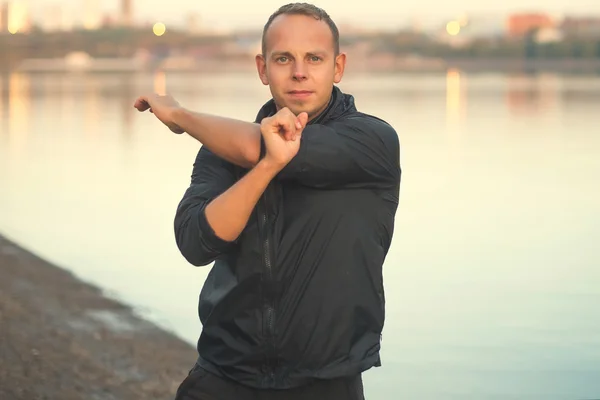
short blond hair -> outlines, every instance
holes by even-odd
[[[340,51],[339,36],[339,31],[335,23],[326,11],[312,4],[306,3],[290,3],[282,6],[270,16],[263,29],[262,38],[262,52],[263,56],[266,56],[266,34],[274,19],[281,15],[305,15],[326,22],[331,30],[333,37],[335,55],[338,55]]]

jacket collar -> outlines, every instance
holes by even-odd
[[[346,114],[355,112],[357,111],[353,96],[342,92],[337,86],[333,86],[332,93],[327,108],[315,118],[308,123],[310,124],[324,124],[332,120],[337,119]],[[274,99],[270,99],[267,103],[264,104],[257,114],[255,122],[258,123],[264,118],[274,115],[277,111]]]

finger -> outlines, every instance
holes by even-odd
[[[150,108],[150,106],[146,98],[144,97],[139,97],[134,104],[134,107],[140,111],[140,112],[145,111]]]
[[[295,134],[295,125],[293,120],[283,113],[273,119],[272,123],[275,128],[276,126],[275,132],[276,131],[286,140],[292,140]]]
[[[134,103],[134,107],[139,110],[142,108],[145,101],[142,97],[138,97]]]
[[[295,125],[296,129],[293,140],[295,141],[297,139],[301,139],[303,129],[304,129],[307,123],[308,119],[308,114],[305,112],[301,112],[298,116],[295,121]]]
[[[303,112],[299,114],[297,118],[297,125],[298,129],[304,129],[308,121],[308,114],[305,112]]]
[[[285,107],[280,110],[280,114],[279,115],[282,121],[290,121],[292,125],[293,126],[289,129],[292,131],[296,131],[294,130],[298,128],[295,123],[296,117],[292,111],[289,108]]]
[[[272,126],[274,127],[273,132],[275,132],[281,136],[285,138],[287,135],[288,130],[285,125],[286,124],[278,123],[277,123]]]
[[[296,134],[296,129],[295,124],[293,120],[289,120],[286,125],[287,129],[285,136],[285,139],[289,141],[294,139],[294,138]]]

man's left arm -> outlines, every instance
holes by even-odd
[[[320,188],[369,188],[384,189],[396,187],[399,183],[401,174],[400,159],[400,147],[398,135],[392,127],[383,121],[373,117],[356,117],[334,122],[324,125],[318,124],[308,125],[303,130],[300,149],[297,155],[278,175],[278,180],[292,180],[309,187]]]
[[[261,149],[261,132],[259,123],[251,123],[235,119],[213,115],[193,112],[182,108],[174,109],[173,121],[182,129],[220,157],[243,168],[250,169],[258,163]]]
[[[181,134],[186,132],[201,143],[214,154],[227,161],[238,166],[249,169],[253,167],[258,163],[261,149],[261,133],[259,124],[246,122],[234,119],[207,114],[193,112],[184,108],[170,95],[149,94],[137,98],[134,104],[135,108],[142,112],[149,110],[174,133]]]
[[[334,122],[326,125],[316,124],[307,125],[302,132],[302,139],[299,152],[279,175],[279,179],[296,181],[305,185],[319,188],[354,187],[364,187],[387,188],[397,185],[400,179],[399,150],[399,141],[395,130],[388,124],[376,118],[362,116]],[[259,124],[206,114],[192,112],[183,108],[170,96],[153,95],[139,97],[133,105],[140,111],[151,110],[155,116],[176,133],[186,132],[199,141],[216,155],[243,168],[251,168],[256,165],[261,157],[261,136]],[[285,135],[287,140],[291,140],[295,134],[294,123],[303,125],[290,111],[282,110],[286,112],[291,124]]]

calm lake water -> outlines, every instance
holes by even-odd
[[[369,400],[498,399],[564,400],[600,398],[600,120],[600,77],[475,75],[451,71],[446,74],[347,76],[340,88],[354,94],[359,108],[388,120],[398,131],[402,146],[403,181],[394,241],[385,266],[387,317],[383,340],[383,367],[369,371],[364,378]],[[176,207],[188,184],[198,143],[189,137],[173,135],[149,113],[139,114],[131,107],[136,95],[149,91],[170,91],[185,106],[197,110],[250,120],[269,95],[254,74],[160,74],[152,75],[0,75],[0,232],[142,311],[144,315],[194,344],[201,329],[197,316],[197,298],[208,269],[189,266],[175,247],[172,223]]]

